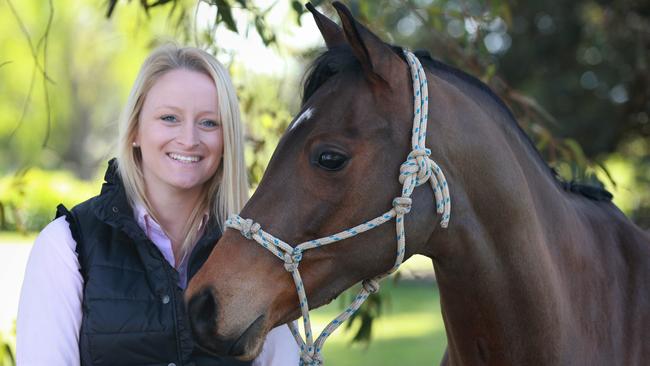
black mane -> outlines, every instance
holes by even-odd
[[[590,199],[600,201],[611,201],[613,195],[602,187],[579,183],[573,180],[568,182],[561,177],[556,171],[547,164],[528,135],[523,130],[506,104],[484,83],[478,79],[458,69],[433,58],[425,51],[416,51],[414,53],[423,65],[427,69],[452,76],[472,87],[476,88],[487,96],[504,112],[508,119],[538,157],[541,163],[545,165],[553,177],[564,190],[580,194]],[[360,72],[362,69],[360,64],[348,46],[340,46],[328,50],[317,57],[307,70],[304,81],[302,103],[303,104],[314,94],[319,87],[336,74],[347,71]],[[404,59],[401,47],[391,46],[395,53]]]
[[[342,46],[329,49],[318,56],[308,68],[305,77],[303,88],[303,95],[301,104],[304,104],[316,91],[321,86],[328,80],[336,74],[346,71],[358,71],[362,70],[361,65],[356,58],[348,46]]]

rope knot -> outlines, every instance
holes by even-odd
[[[323,365],[323,361],[321,353],[315,352],[311,354],[304,352],[301,355],[301,361],[300,365],[303,366],[321,366]]]
[[[411,151],[408,156],[407,159],[415,159],[423,157],[429,157],[431,153],[430,149],[426,148],[419,148]]]
[[[379,282],[373,279],[370,279],[362,281],[362,285],[363,287],[368,293],[373,294],[378,292],[380,287]]]
[[[408,197],[395,197],[392,203],[395,210],[398,215],[404,215],[410,212],[411,209],[412,199]]]
[[[258,234],[261,227],[260,224],[257,223],[250,219],[246,219],[241,222],[241,229],[242,235],[248,239],[253,239],[254,234]]]
[[[424,148],[419,148],[411,151],[406,160],[400,167],[400,171],[399,182],[403,185],[407,177],[414,175],[416,175],[417,178],[415,182],[415,186],[422,184],[430,178],[432,173],[432,162],[429,156],[431,153],[430,149]]]
[[[291,253],[285,253],[283,258],[285,263],[284,265],[286,270],[289,272],[293,272],[297,270],[299,264],[302,259],[302,249],[295,247],[292,251]]]

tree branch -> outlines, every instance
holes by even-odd
[[[49,98],[48,82],[55,83],[48,75],[46,67],[47,59],[47,49],[49,36],[54,15],[54,9],[52,0],[48,0],[50,11],[48,15],[48,19],[45,30],[35,48],[32,41],[31,36],[25,25],[13,4],[11,0],[7,0],[10,9],[19,26],[22,33],[26,39],[29,46],[32,57],[34,61],[34,65],[29,90],[23,105],[23,110],[17,125],[11,133],[9,139],[13,138],[22,125],[29,105],[30,104],[37,70],[42,75],[47,118],[45,135],[42,146],[46,147],[50,135],[51,125],[51,110]],[[43,64],[41,65],[38,57],[41,46],[43,50]],[[4,62],[1,66],[5,65],[8,62]]]
[[[45,31],[39,42],[37,48],[43,43],[43,64],[45,68],[47,64],[47,57],[48,41],[51,27],[54,15],[54,8],[52,0],[48,0],[50,11]],[[50,105],[48,85],[47,86],[48,79],[45,76],[43,79],[44,98],[45,100],[47,117],[46,132],[43,141],[42,146],[44,149],[47,145],[50,135],[51,125],[51,109]]]

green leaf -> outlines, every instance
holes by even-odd
[[[549,144],[550,138],[546,135],[540,135],[540,136],[536,145],[536,148],[540,151],[544,151]]]
[[[390,299],[390,293],[380,293],[371,294],[366,301],[348,320],[345,325],[345,330],[350,331],[357,324],[359,324],[358,328],[355,333],[352,340],[353,343],[368,343],[371,341],[372,333],[372,325],[374,321],[381,316],[384,303]],[[352,290],[346,292],[340,299],[342,308],[347,307],[353,300],[356,294],[356,291]]]
[[[493,63],[488,65],[481,79],[484,83],[489,84],[491,79],[496,75],[496,65]]]
[[[112,15],[114,10],[117,3],[117,0],[109,0],[108,3],[108,8],[106,14],[106,18],[110,18]]]
[[[217,7],[217,14],[216,23],[224,22],[229,30],[234,31],[232,32],[239,33],[231,11],[231,5],[225,0],[215,0],[214,3]]]
[[[305,11],[305,8],[300,0],[293,0],[291,4],[293,11],[295,12],[297,24],[300,26],[302,25],[300,20],[302,15]]]
[[[9,343],[4,339],[0,338],[0,365],[13,366],[17,363],[15,363],[15,358],[11,347]]]
[[[588,162],[585,156],[582,148],[577,141],[573,139],[568,138],[564,140],[564,144],[568,147],[574,160],[578,167],[582,168],[582,170],[586,169]]]
[[[262,39],[263,43],[267,46],[272,43],[276,41],[275,35],[269,30],[266,24],[264,17],[260,15],[256,15],[254,21],[256,30]]]
[[[606,176],[609,181],[613,186],[615,188],[617,188],[617,184],[612,175],[608,169],[602,162],[598,161],[594,163],[597,167],[601,169]]]
[[[353,343],[358,342],[369,342],[371,337],[373,319],[369,314],[365,313],[360,315],[361,319],[361,324],[357,332],[352,340]]]

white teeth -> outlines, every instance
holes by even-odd
[[[197,156],[186,156],[178,154],[172,153],[168,153],[167,155],[171,158],[178,161],[186,163],[192,163],[197,162],[201,159]]]

